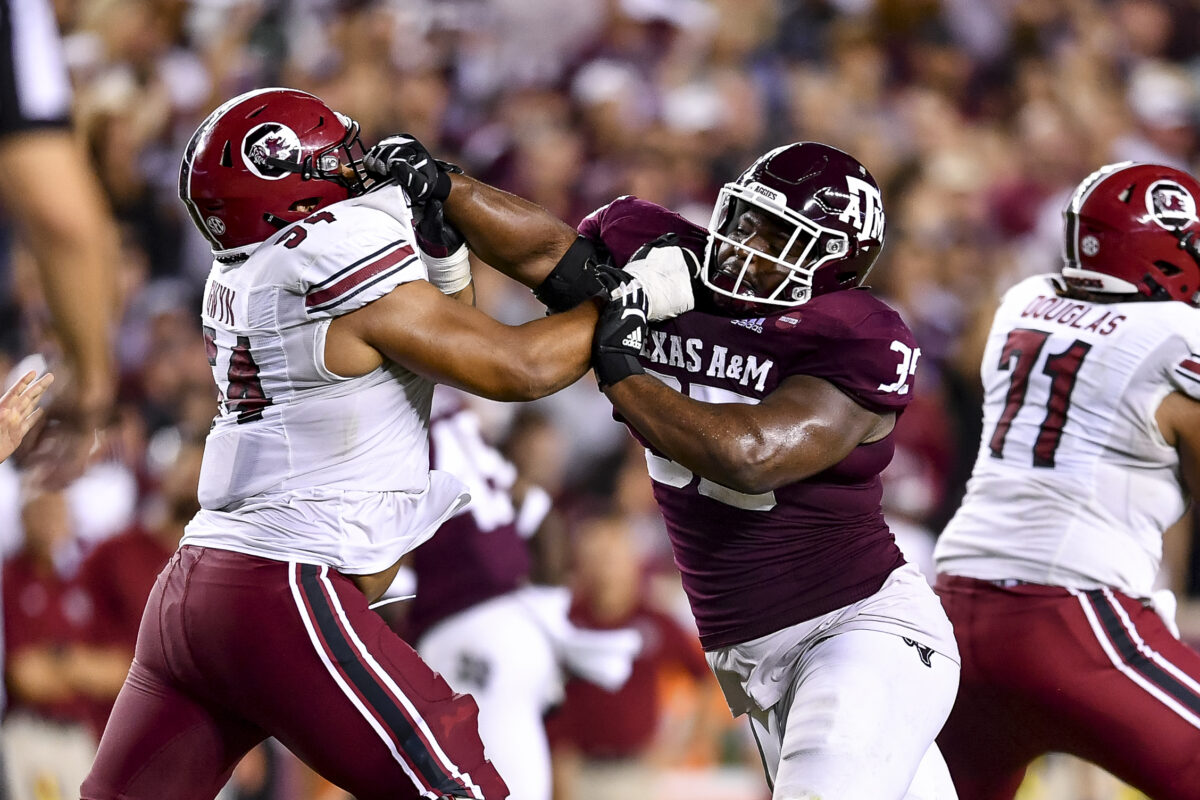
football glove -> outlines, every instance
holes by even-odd
[[[669,319],[691,310],[695,307],[695,302],[692,281],[699,276],[700,266],[697,256],[691,251],[678,245],[679,237],[673,233],[668,233],[644,245],[636,251],[624,268],[626,272],[637,278],[647,295],[648,320],[652,322]]]
[[[429,280],[445,294],[452,295],[467,287],[472,278],[468,248],[462,234],[444,218],[442,201],[430,201],[424,208],[416,210],[415,237],[428,270]]]
[[[407,194],[412,205],[416,208],[423,207],[431,201],[443,201],[448,197],[451,187],[449,173],[462,173],[461,167],[435,159],[416,138],[406,134],[398,134],[384,139],[369,150],[363,160],[363,166],[369,175],[379,180],[391,180],[396,182]]]
[[[630,376],[645,373],[637,359],[648,336],[647,296],[638,280],[623,271],[603,265],[598,272],[601,282],[609,289],[609,299],[600,313],[593,340],[592,364],[601,388],[610,386]]]

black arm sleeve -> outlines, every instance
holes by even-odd
[[[596,267],[597,263],[609,263],[609,257],[601,244],[583,236],[579,236],[540,285],[533,289],[534,296],[546,306],[552,314],[573,308],[589,298],[602,294],[606,291],[598,277]]]

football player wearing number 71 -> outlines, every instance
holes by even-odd
[[[694,254],[697,268],[695,310],[661,321],[654,300],[632,290],[604,309],[597,327],[593,365],[602,388],[646,450],[649,471],[705,651],[734,715],[748,715],[776,799],[848,800],[955,797],[948,772],[933,742],[952,705],[960,670],[950,622],[920,572],[905,562],[880,512],[880,473],[893,456],[893,426],[911,397],[920,350],[899,315],[861,286],[882,247],[885,223],[878,186],[864,166],[847,154],[823,144],[804,142],[773,149],[722,189],[707,231],[658,205],[622,196],[583,220],[580,240],[602,243],[618,265],[642,254],[650,243],[673,242]],[[491,233],[489,220],[468,212],[477,183],[451,174],[445,214],[469,240]],[[427,170],[432,159],[414,149],[409,161]]]
[[[960,796],[974,800],[1011,800],[1031,760],[1046,752],[1067,752],[1095,763],[1156,800],[1200,800],[1200,655],[1176,638],[1173,595],[1155,590],[1166,532],[1200,492],[1200,182],[1172,167],[1125,162],[1102,167],[1079,184],[1064,211],[1064,258],[1060,273],[1030,277],[1007,290],[995,315],[982,361],[983,435],[965,500],[936,544],[937,590],[950,616],[963,654],[962,687],[940,741]]]

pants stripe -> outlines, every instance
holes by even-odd
[[[424,751],[431,755],[435,767],[452,781],[454,796],[459,797],[465,792],[467,797],[483,800],[483,790],[474,783],[469,774],[460,770],[451,758],[446,754],[416,707],[388,673],[377,661],[352,628],[325,570],[320,573],[321,581],[350,641],[354,644],[360,658],[383,691],[389,695],[391,703],[388,707],[398,709],[420,739]]]
[[[1163,656],[1149,647],[1140,636],[1125,611],[1109,589],[1074,591],[1100,645],[1115,667],[1138,685],[1196,728],[1200,728],[1200,694],[1193,680],[1182,674]]]
[[[482,794],[465,773],[460,773],[441,750],[409,700],[369,653],[350,625],[327,576],[327,567],[305,564],[292,564],[289,577],[293,593],[312,642],[327,669],[343,691],[379,736],[423,796],[433,798],[449,795],[481,798]]]

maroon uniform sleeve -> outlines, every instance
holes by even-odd
[[[819,296],[797,310],[804,322],[797,329],[800,346],[792,351],[785,373],[810,375],[831,381],[862,407],[880,414],[903,411],[912,397],[913,378],[920,355],[912,332],[894,310],[864,290],[848,290]]]
[[[641,246],[669,233],[679,235],[680,245],[690,249],[703,261],[708,232],[679,215],[653,203],[630,196],[623,196],[591,213],[580,223],[578,230],[580,234],[592,240],[601,242],[612,256],[616,266],[624,266]]]

